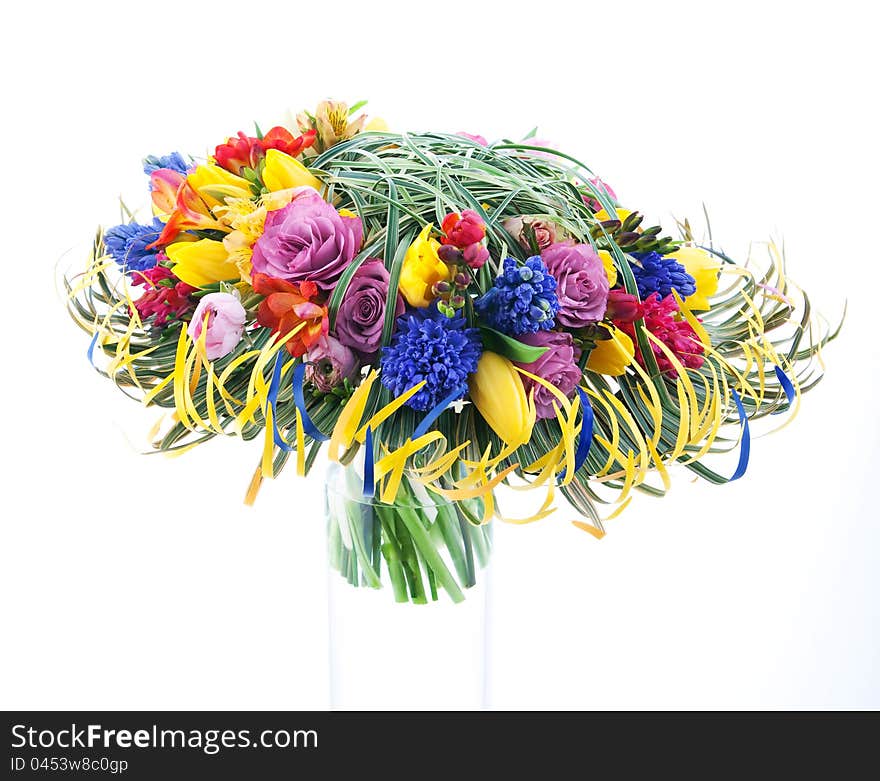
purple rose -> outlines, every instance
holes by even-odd
[[[325,293],[332,290],[344,270],[361,247],[363,236],[363,225],[358,217],[343,217],[312,188],[302,188],[287,206],[268,213],[263,234],[254,245],[252,259],[253,271],[293,282],[311,280]]]
[[[352,277],[339,308],[335,323],[335,331],[339,341],[363,355],[373,354],[379,350],[385,317],[390,277],[381,259],[368,257],[361,265]],[[398,295],[395,307],[395,316],[402,315],[405,308],[402,298]]]
[[[522,334],[516,339],[528,345],[548,348],[542,356],[530,363],[516,363],[523,369],[545,380],[558,389],[567,397],[571,397],[583,374],[577,365],[582,351],[573,342],[572,336],[568,332],[542,331],[531,334]],[[522,379],[527,395],[534,386],[534,398],[537,419],[555,418],[554,402],[558,408],[559,403],[548,389],[523,375]]]
[[[603,318],[606,308],[609,290],[608,278],[601,258],[589,245],[566,242],[553,244],[541,253],[541,257],[550,272],[558,282],[556,292],[559,303],[559,308],[556,318],[559,323],[570,328],[578,328],[595,323]]]
[[[354,352],[334,338],[328,335],[324,335],[308,350],[307,359],[306,378],[316,386],[318,390],[326,393],[341,384],[346,379],[353,382],[359,369],[359,362]]]

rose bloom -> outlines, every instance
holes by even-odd
[[[331,291],[341,275],[361,247],[363,236],[363,227],[360,219],[354,216],[343,216],[321,198],[313,188],[304,187],[297,191],[290,203],[283,208],[267,213],[263,234],[253,247],[252,265],[254,272],[293,282],[311,281],[324,293]]]
[[[353,349],[362,355],[369,355],[379,351],[385,318],[390,277],[381,258],[368,258],[357,270],[351,280],[338,310],[335,325],[336,336],[341,343]],[[403,314],[405,306],[402,298],[398,295],[395,306],[395,317]]]
[[[556,295],[559,301],[559,308],[556,318],[559,323],[570,328],[578,328],[597,322],[603,318],[608,300],[609,286],[607,274],[601,258],[590,245],[568,242],[553,244],[540,254],[549,271],[557,281]]]
[[[506,219],[503,224],[504,229],[514,237],[523,249],[532,252],[532,246],[528,236],[529,231],[533,232],[538,249],[542,251],[562,238],[564,234],[553,221],[525,216]]]
[[[359,364],[357,357],[351,349],[329,335],[324,335],[308,350],[307,359],[306,378],[315,385],[317,389],[325,393],[342,384],[345,379],[353,381],[357,375]]]
[[[563,393],[566,397],[571,397],[582,377],[582,373],[578,366],[582,350],[573,344],[572,336],[568,332],[552,331],[539,331],[533,334],[526,334],[516,337],[519,341],[532,346],[548,348],[542,356],[530,363],[516,363],[523,369],[545,380]],[[559,403],[548,389],[524,375],[522,379],[527,395],[533,388],[537,419],[555,418],[554,402],[558,408]]]
[[[188,334],[195,341],[201,337],[207,315],[207,329],[205,344],[207,359],[214,360],[226,356],[236,347],[241,339],[246,319],[246,311],[237,297],[228,293],[217,292],[203,296],[196,309],[188,328]]]

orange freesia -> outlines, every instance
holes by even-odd
[[[309,281],[294,283],[272,277],[262,273],[255,273],[251,276],[254,291],[267,297],[258,305],[257,322],[284,337],[299,325],[305,323],[304,327],[293,337],[286,342],[285,346],[294,357],[302,357],[329,329],[327,306],[317,302],[318,290],[316,285]]]

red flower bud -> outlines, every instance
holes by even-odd
[[[442,229],[445,235],[441,240],[443,244],[451,245],[464,249],[470,245],[481,242],[486,234],[486,226],[481,216],[472,210],[464,210],[460,214],[454,212],[447,215],[443,220]]]
[[[638,297],[621,289],[614,289],[609,291],[605,317],[617,322],[631,323],[643,316],[642,308],[639,302]]]

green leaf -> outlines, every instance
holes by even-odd
[[[523,363],[532,363],[542,356],[549,348],[532,346],[519,341],[496,330],[485,326],[479,326],[484,349],[494,352],[516,362]]]

